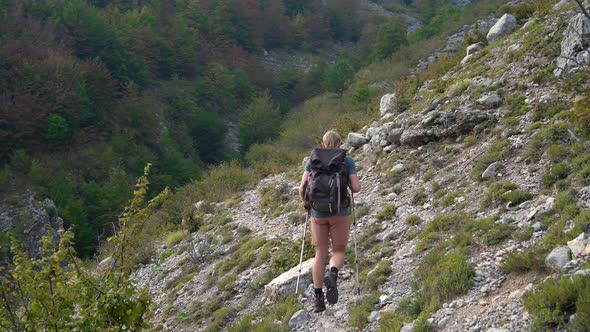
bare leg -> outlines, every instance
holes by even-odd
[[[335,249],[334,250],[333,254],[330,260],[330,267],[335,267],[339,270],[343,267],[345,260],[345,249],[339,249]]]
[[[325,261],[328,255],[328,248],[321,248],[315,247],[315,258],[312,267],[312,272],[314,288],[323,288],[323,281],[325,273]]]

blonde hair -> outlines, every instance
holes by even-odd
[[[339,134],[335,131],[333,130],[329,130],[324,134],[323,139],[323,143],[326,148],[334,148],[338,147],[341,143],[341,138]]]

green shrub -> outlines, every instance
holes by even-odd
[[[541,185],[545,188],[549,188],[553,185],[559,180],[567,178],[571,171],[570,166],[565,162],[560,162],[562,163],[557,163],[551,166],[549,170],[541,176]]]
[[[524,95],[518,94],[512,94],[507,97],[506,103],[507,109],[507,117],[518,117],[523,115],[527,113],[531,108],[525,103],[526,98]]]
[[[64,118],[59,115],[55,114],[49,114],[47,121],[47,138],[50,144],[57,145],[61,145],[65,143],[70,134],[70,126]]]
[[[441,200],[440,205],[443,207],[448,207],[454,204],[455,203],[455,199],[460,196],[456,192],[452,192],[450,193],[449,193]]]
[[[204,331],[209,332],[220,331],[222,327],[226,325],[227,322],[231,320],[231,316],[236,313],[236,309],[228,306],[223,307],[218,309],[213,313],[212,317],[212,321],[208,324]]]
[[[184,239],[185,235],[186,234],[184,230],[180,230],[178,231],[172,232],[168,234],[166,238],[166,242],[168,246],[173,246],[179,243]]]
[[[523,297],[524,306],[531,316],[531,328],[536,330],[563,329],[565,328],[574,331],[582,331],[586,330],[590,321],[590,276],[575,276],[571,277],[565,277],[558,280],[554,279],[549,279],[540,284],[535,290],[526,293]],[[569,321],[570,316],[576,313],[576,319],[572,322]]]
[[[381,221],[384,220],[390,220],[394,218],[397,207],[393,204],[389,204],[385,206],[384,207],[380,212],[376,214],[376,218]]]
[[[421,220],[419,216],[417,215],[411,215],[407,217],[405,221],[405,224],[409,226],[415,226],[420,224],[421,222]]]
[[[439,214],[434,217],[423,229],[419,236],[419,241],[416,247],[416,252],[421,252],[429,249],[433,247],[439,240],[444,233],[450,231],[454,225],[458,225],[459,223],[457,216],[453,216],[444,214]]]
[[[426,203],[426,201],[428,197],[425,191],[425,188],[421,187],[422,188],[418,188],[414,194],[412,201],[413,204],[416,205],[420,206]]]
[[[7,184],[10,178],[11,170],[10,166],[7,164],[0,169],[0,186],[3,186]]]
[[[368,274],[366,279],[366,283],[369,290],[374,291],[386,281],[388,276],[392,273],[391,262],[388,260],[382,260],[378,263],[377,267]]]
[[[473,284],[474,271],[471,265],[467,261],[467,257],[461,253],[457,252],[448,253],[443,255],[439,250],[432,250],[424,259],[416,271],[415,276],[417,280],[413,287],[416,292],[416,300],[421,312],[431,313],[440,308],[443,303],[448,301],[458,295],[466,293]]]
[[[510,203],[512,206],[517,205],[525,201],[529,200],[533,197],[530,193],[520,190],[517,185],[510,181],[506,180],[501,180],[503,181],[491,182],[489,185],[486,192],[487,199],[499,205],[500,204]]]
[[[531,161],[538,161],[549,145],[553,144],[560,141],[566,140],[569,136],[567,131],[569,126],[566,122],[554,122],[550,126],[542,128],[533,133],[530,140],[524,151],[524,156]]]
[[[526,249],[520,252],[509,253],[506,257],[504,262],[502,263],[501,268],[505,273],[536,271],[542,272],[546,270],[544,259],[548,251],[539,246],[535,246]]]
[[[561,191],[556,196],[555,203],[555,207],[560,213],[563,220],[568,220],[574,217],[578,214],[578,208],[576,205],[577,199],[575,194],[571,191]]]
[[[367,324],[367,320],[371,311],[372,311],[379,298],[379,293],[371,293],[358,301],[354,304],[349,305],[348,310],[349,314],[348,325],[362,331]]]
[[[264,210],[268,209],[272,216],[276,216],[280,215],[284,208],[285,203],[289,200],[288,193],[289,195],[289,188],[279,185],[271,184],[271,185],[264,187],[259,190],[262,198],[260,205],[260,208]]]
[[[412,317],[403,316],[396,312],[387,311],[383,313],[379,322],[379,326],[381,331],[398,331],[402,328],[404,324],[413,321]]]
[[[262,317],[262,320],[252,324],[252,319],[247,316],[239,322],[231,327],[229,331],[244,331],[237,328],[241,328],[248,327],[246,331],[259,332],[273,331],[280,332],[285,332],[289,331],[288,321],[292,317],[294,313],[303,308],[300,303],[298,303],[297,298],[293,295],[291,295],[283,300],[278,302],[271,306],[264,306],[260,309],[256,311],[255,316],[258,317]],[[249,320],[251,324],[249,324],[244,320]]]
[[[361,218],[364,216],[368,215],[370,211],[370,209],[368,205],[360,205],[362,206],[355,207],[355,214],[356,218],[360,219]]]
[[[479,158],[475,164],[472,170],[471,175],[474,180],[482,180],[481,176],[488,166],[494,162],[504,159],[507,155],[510,144],[507,139],[501,139],[503,140],[498,140],[491,145],[486,154]]]
[[[571,113],[570,118],[571,123],[583,134],[585,138],[589,138],[590,126],[590,98],[587,97],[575,103],[574,107],[574,111]],[[580,81],[588,81],[587,73],[584,73]],[[580,85],[577,81],[574,85]]]
[[[483,235],[483,240],[486,245],[496,245],[502,243],[507,239],[508,239],[513,232],[515,227],[505,224],[497,224],[487,232]]]
[[[10,168],[16,172],[24,174],[29,174],[32,162],[32,158],[27,154],[25,150],[19,149],[14,152],[10,159]]]

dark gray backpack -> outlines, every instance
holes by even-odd
[[[317,148],[312,150],[310,159],[311,171],[310,176],[306,190],[306,200],[310,207],[319,212],[324,212],[335,213],[340,211],[340,208],[347,208],[350,204],[350,200],[348,194],[349,175],[344,160],[346,156],[346,150],[334,148],[332,149],[323,149]]]

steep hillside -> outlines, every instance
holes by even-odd
[[[195,203],[191,213],[184,221],[200,231],[171,238],[158,249],[158,256],[134,273],[139,286],[148,286],[155,305],[154,325],[163,330],[188,330],[273,331],[293,329],[304,331],[413,331],[508,331],[534,329],[583,330],[588,327],[588,255],[586,235],[590,219],[587,209],[590,204],[590,148],[588,144],[587,71],[554,74],[559,58],[572,42],[562,42],[566,29],[580,11],[573,3],[526,14],[510,28],[510,18],[499,35],[492,33],[467,49],[467,58],[460,54],[431,62],[426,70],[443,72],[438,77],[422,82],[406,104],[403,85],[395,87],[398,94],[384,96],[381,105],[381,119],[348,136],[348,147],[359,168],[363,189],[355,198],[362,296],[355,296],[354,252],[349,250],[347,264],[341,272],[340,301],[321,314],[311,314],[312,300],[308,266],[303,270],[303,294],[293,296],[304,216],[295,191],[301,168],[267,178],[236,198],[215,204]],[[306,259],[313,257],[307,240]],[[272,278],[295,267],[271,284]],[[570,294],[566,299],[557,294]]]

